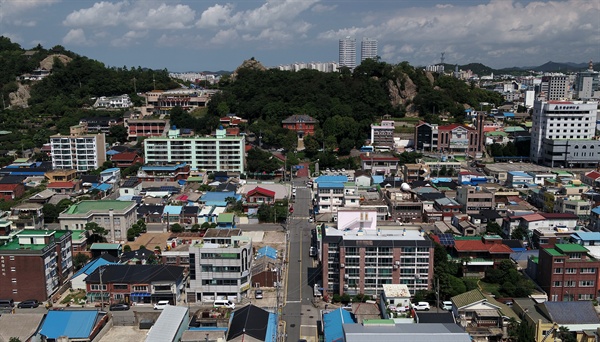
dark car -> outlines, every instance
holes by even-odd
[[[114,304],[110,305],[110,311],[126,311],[130,309],[130,307],[128,304],[122,303],[117,303],[119,304]]]
[[[21,302],[16,306],[19,308],[37,308],[39,305],[39,301],[34,299],[29,299],[31,300],[25,300]]]

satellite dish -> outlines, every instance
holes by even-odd
[[[407,183],[402,183],[400,189],[401,187],[401,190],[406,192],[411,191],[411,186]]]

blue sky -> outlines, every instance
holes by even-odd
[[[40,43],[47,48],[58,45],[111,66],[166,68],[171,71],[234,70],[245,59],[254,57],[268,67],[297,62],[325,62],[338,60],[338,39],[351,35],[359,41],[364,37],[377,39],[381,58],[390,64],[407,60],[414,65],[424,65],[439,62],[440,54],[444,50],[447,63],[456,64],[480,62],[493,67],[528,66],[542,64],[550,60],[557,62],[586,62],[591,59],[600,63],[600,0],[568,0],[564,1],[462,0],[433,1],[429,0],[250,0],[222,2],[218,0],[161,0],[92,1],[82,0],[0,0],[0,33],[28,49]]]

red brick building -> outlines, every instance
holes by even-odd
[[[282,121],[282,127],[286,129],[292,130],[297,132],[299,139],[306,135],[310,135],[314,134],[316,126],[318,122],[317,120],[307,115],[292,115]]]
[[[585,247],[578,244],[557,244],[552,248],[545,248],[540,250],[537,271],[537,281],[540,286],[547,294],[550,301],[565,301],[592,300],[599,296],[599,278],[600,260],[593,257]]]
[[[19,198],[23,196],[25,189],[24,185],[20,183],[16,183],[18,184],[0,184],[0,199],[4,199],[6,201],[11,201]]]
[[[256,187],[248,192],[246,196],[245,211],[246,212],[250,211],[255,210],[262,204],[273,205],[275,202],[275,192],[261,187]]]

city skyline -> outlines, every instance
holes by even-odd
[[[477,62],[496,68],[538,65],[548,61],[581,63],[600,58],[600,2],[588,0],[538,1],[489,0],[406,1],[400,2],[378,1],[357,1],[345,3],[321,0],[268,0],[253,2],[234,1],[214,3],[185,1],[70,1],[48,0],[16,1],[0,0],[0,34],[28,49],[41,44],[47,49],[59,44],[78,54],[99,60],[109,66],[146,67],[177,72],[199,70],[234,70],[246,59],[253,57],[269,67],[298,62],[323,62],[338,61],[338,41],[350,35],[358,41],[367,37],[378,41],[378,55],[386,62],[395,64],[406,61],[414,65],[439,64],[441,52],[445,52],[446,63],[462,65]]]

